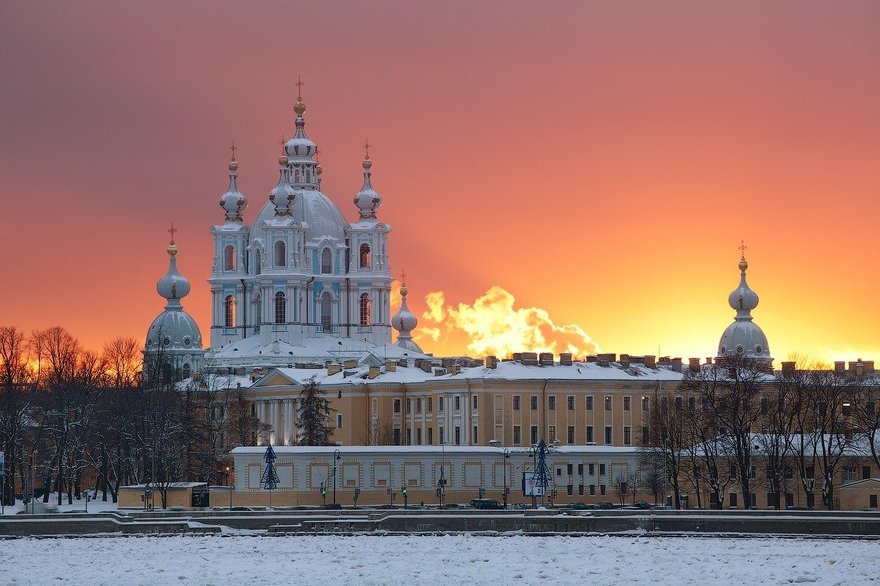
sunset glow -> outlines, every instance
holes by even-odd
[[[298,3],[266,1],[246,6],[236,2],[140,3],[4,3],[0,9],[0,193],[4,283],[0,290],[0,323],[28,331],[60,324],[94,351],[115,336],[143,337],[164,302],[154,284],[168,269],[168,225],[175,223],[178,267],[193,285],[184,305],[208,339],[210,320],[211,227],[224,217],[216,201],[226,189],[230,142],[235,140],[240,188],[250,202],[244,218],[251,223],[277,180],[278,139],[292,134],[297,75],[302,75],[308,134],[320,147],[324,191],[352,222],[357,215],[351,199],[360,187],[364,137],[369,136],[374,186],[383,196],[379,217],[393,227],[389,253],[396,274],[406,267],[409,309],[420,318],[415,338],[427,353],[477,355],[530,349],[714,357],[722,330],[734,319],[726,297],[738,285],[739,244],[746,241],[750,285],[761,298],[752,315],[766,334],[777,365],[794,353],[819,361],[880,359],[879,271],[880,155],[880,5],[876,2],[566,2],[544,6],[518,1],[483,7],[460,3]]]

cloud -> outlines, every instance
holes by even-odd
[[[425,298],[428,308],[422,315],[424,322],[419,331],[435,340],[439,340],[442,330],[447,336],[462,331],[469,339],[467,349],[476,356],[493,355],[506,358],[515,352],[569,352],[577,356],[596,353],[600,348],[578,324],[557,325],[551,318],[547,310],[535,307],[515,307],[515,297],[497,284],[475,300],[473,304],[460,303],[456,306],[446,304],[444,292],[440,291],[428,293]]]

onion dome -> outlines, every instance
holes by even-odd
[[[719,343],[718,356],[724,357],[751,358],[771,362],[770,353],[766,336],[760,327],[754,323],[751,311],[756,308],[759,302],[759,296],[747,285],[746,276],[748,265],[743,253],[738,266],[741,273],[739,286],[729,295],[728,300],[730,307],[736,311],[734,322],[726,328]],[[743,244],[740,250],[746,249]]]
[[[400,289],[401,301],[401,306],[397,313],[391,319],[391,324],[394,329],[398,330],[397,346],[419,353],[424,353],[419,345],[413,341],[411,333],[418,325],[418,319],[408,308],[406,299],[408,291],[405,282],[405,273],[402,277],[402,284]]]
[[[275,205],[275,216],[291,216],[293,203],[296,197],[296,193],[290,185],[288,175],[288,165],[289,159],[283,151],[279,159],[279,182],[272,190],[269,195],[269,199]]]
[[[296,114],[296,119],[295,123],[296,129],[293,137],[286,143],[285,148],[286,155],[293,161],[311,161],[317,150],[316,144],[307,137],[304,130],[305,124],[303,114],[306,108],[300,94],[294,106],[294,110]],[[297,85],[301,85],[300,81]]]
[[[242,222],[242,213],[247,206],[247,200],[245,196],[239,192],[237,185],[237,175],[238,165],[234,154],[235,148],[234,143],[231,148],[233,154],[228,166],[229,172],[229,188],[220,198],[219,203],[225,212],[225,218],[227,222]]]
[[[362,188],[355,196],[353,201],[360,211],[360,220],[376,220],[376,210],[381,204],[381,197],[373,188],[371,184],[371,171],[372,163],[369,157],[369,143],[365,143],[365,157],[363,161],[363,169],[364,179]]]
[[[170,232],[172,232],[172,238],[167,250],[170,262],[168,272],[157,282],[157,291],[159,295],[168,300],[166,307],[180,306],[180,299],[186,296],[190,291],[190,284],[188,280],[178,272],[176,264],[176,257],[178,249],[173,239],[173,232],[176,232],[172,225]]]

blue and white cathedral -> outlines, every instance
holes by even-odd
[[[248,200],[239,187],[239,166],[234,153],[229,164],[229,186],[218,202],[223,211],[222,221],[209,229],[214,241],[213,264],[209,281],[212,301],[210,347],[204,354],[204,368],[213,370],[256,368],[351,359],[377,364],[385,360],[426,356],[410,336],[418,321],[404,304],[395,316],[390,315],[392,278],[387,241],[392,228],[378,219],[377,212],[383,200],[372,184],[372,164],[367,143],[363,162],[363,184],[353,199],[359,217],[350,224],[336,205],[321,190],[322,167],[317,160],[317,145],[306,136],[304,114],[306,107],[300,95],[295,104],[295,131],[279,156],[279,178],[251,226],[243,221]],[[398,330],[398,344],[392,344],[392,322]],[[150,353],[149,341],[144,355]],[[187,370],[197,368],[194,362]]]

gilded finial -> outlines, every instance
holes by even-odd
[[[739,267],[741,271],[745,271],[748,267],[748,264],[745,258],[744,254],[747,247],[744,243],[744,239],[738,248],[741,253],[741,259],[739,263]]]
[[[280,165],[285,166],[288,164],[289,160],[287,156],[286,148],[286,143],[283,133],[281,136],[280,143],[282,147],[282,153],[278,161]]]
[[[228,166],[230,171],[236,171],[238,168],[238,164],[235,157],[235,152],[237,147],[235,145],[234,140],[233,140],[230,148],[231,152],[231,159]]]
[[[302,80],[300,75],[298,75],[298,80],[296,84],[298,88],[298,100],[301,101],[302,99],[302,85],[303,87],[304,83]]]
[[[298,74],[298,80],[296,84],[298,88],[298,95],[297,100],[294,106],[294,110],[299,117],[304,113],[305,109],[305,105],[302,98],[302,87],[304,83]]]
[[[405,268],[401,273],[400,277],[401,283],[400,293],[404,298],[407,294],[408,290],[406,284],[406,277]]]
[[[365,170],[369,170],[372,164],[370,159],[369,150],[371,146],[367,138],[363,146],[365,153],[363,163],[363,167]]]
[[[171,237],[169,245],[167,249],[168,254],[172,256],[176,255],[178,251],[177,247],[174,240],[174,235],[178,230],[174,228],[173,221],[169,230],[167,231],[170,233]]]

